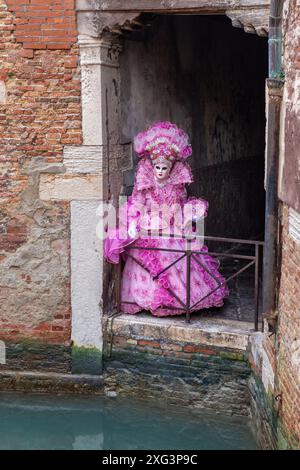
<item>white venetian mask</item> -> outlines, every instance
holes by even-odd
[[[169,162],[158,162],[153,164],[153,169],[155,177],[159,182],[162,182],[166,180],[170,174],[171,166]]]

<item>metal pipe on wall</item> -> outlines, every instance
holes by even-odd
[[[283,41],[282,34],[282,24],[283,6],[284,0],[271,0],[270,6],[269,27],[269,79],[282,79],[282,45]]]

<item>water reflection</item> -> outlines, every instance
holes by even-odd
[[[138,449],[193,449],[198,450],[207,449],[255,449],[256,446],[250,431],[248,420],[201,412],[194,412],[172,408],[155,406],[151,403],[129,399],[98,397],[72,397],[33,395],[0,394],[0,449],[89,449],[93,450]]]

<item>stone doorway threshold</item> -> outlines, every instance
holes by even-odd
[[[145,311],[141,313],[132,315],[128,314],[122,314],[106,317],[106,323],[107,341],[109,342],[113,339],[113,344],[118,345],[118,338],[126,347],[144,345],[148,340],[150,349],[156,346],[164,350],[164,344],[168,345],[173,349],[171,345],[182,345],[186,352],[192,352],[193,346],[197,347],[197,345],[234,350],[242,352],[246,352],[248,345],[249,337],[254,331],[254,327],[253,323],[244,321],[221,318],[215,318],[208,314],[201,313],[192,315],[191,322],[187,323],[184,315],[173,317],[155,317]]]

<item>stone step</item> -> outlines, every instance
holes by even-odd
[[[107,319],[107,328],[111,328],[112,322],[112,331],[114,335],[138,341],[144,339],[165,343],[179,343],[211,346],[219,348],[228,348],[239,351],[246,351],[248,344],[250,334],[254,332],[253,323],[234,320],[216,318],[216,319],[203,315],[193,318],[190,323],[187,323],[184,316],[176,317],[155,317],[146,313],[134,314],[136,315],[125,314]]]

